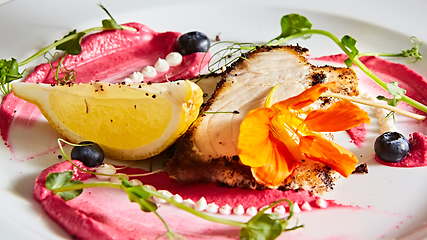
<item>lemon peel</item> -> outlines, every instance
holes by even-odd
[[[134,160],[145,159],[157,155],[175,142],[188,128],[198,115],[200,107],[203,102],[203,92],[195,83],[185,80],[153,84],[113,84],[98,82],[82,84],[55,85],[17,82],[12,84],[12,91],[18,97],[36,105],[53,128],[69,140],[76,143],[87,140],[93,141],[101,145],[107,157],[123,160]]]

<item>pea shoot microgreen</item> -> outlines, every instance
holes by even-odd
[[[56,41],[37,52],[28,58],[20,62],[13,58],[11,60],[1,59],[0,62],[0,92],[5,95],[11,91],[10,86],[10,82],[23,78],[25,71],[19,72],[19,67],[23,66],[31,62],[41,56],[43,56],[53,48],[58,51],[63,51],[63,57],[60,62],[60,66],[63,62],[64,58],[67,54],[72,55],[77,55],[82,52],[81,41],[84,36],[92,32],[107,30],[126,30],[135,31],[135,29],[130,27],[119,25],[113,18],[103,5],[99,4],[99,5],[107,14],[111,18],[102,20],[102,27],[95,27],[79,32],[76,29],[70,32],[61,39]],[[57,83],[70,82],[75,78],[75,72],[71,72],[63,68],[58,66],[56,73],[55,74]],[[64,78],[57,78],[59,71],[64,71]]]
[[[142,211],[155,213],[163,223],[167,231],[166,236],[170,239],[184,239],[181,235],[174,233],[165,220],[161,217],[157,211],[158,206],[152,201],[152,197],[156,197],[164,200],[173,205],[198,217],[214,222],[228,225],[240,228],[240,238],[249,240],[256,239],[274,239],[281,235],[281,232],[295,230],[304,226],[297,223],[295,226],[288,228],[289,222],[293,215],[293,203],[286,199],[276,201],[260,211],[246,223],[217,217],[216,216],[208,215],[194,209],[176,201],[173,198],[167,197],[156,191],[141,185],[132,185],[129,181],[124,178],[120,178],[122,184],[109,182],[96,182],[84,183],[78,180],[72,180],[73,174],[73,170],[51,173],[47,176],[45,184],[46,188],[59,196],[66,201],[76,198],[81,194],[85,188],[105,187],[110,188],[121,189],[127,194],[130,201],[137,203]],[[277,213],[265,214],[265,211],[274,207],[283,201],[287,201],[289,206],[290,212],[286,218],[280,218]],[[61,151],[64,157],[67,161],[71,162],[73,166],[82,171],[96,174],[78,166],[69,159],[65,153],[62,146],[62,142],[75,146],[82,146],[82,145],[70,143],[62,139],[58,139],[58,143]],[[131,176],[142,176],[147,174],[136,174]]]
[[[139,204],[142,211],[155,213],[161,220],[164,224],[167,231],[167,236],[172,239],[183,237],[173,232],[166,222],[157,212],[157,205],[149,199],[153,197],[160,198],[175,206],[196,216],[206,220],[236,227],[241,228],[240,234],[240,238],[249,240],[260,239],[274,239],[281,235],[282,232],[294,230],[303,227],[303,225],[298,225],[288,228],[289,222],[293,215],[293,206],[292,202],[286,199],[277,201],[260,211],[246,223],[205,214],[165,196],[157,191],[148,188],[141,185],[131,185],[126,179],[122,178],[122,183],[98,182],[85,183],[75,180],[71,180],[74,171],[70,171],[50,173],[47,177],[45,185],[49,190],[58,195],[66,201],[70,200],[79,196],[85,188],[103,187],[119,189],[123,190],[128,196],[130,201]],[[290,212],[288,216],[281,219],[277,213],[265,214],[265,211],[274,207],[284,201],[288,201]]]
[[[376,52],[360,53],[356,45],[357,41],[348,35],[346,35],[340,39],[328,31],[316,29],[312,29],[312,25],[307,18],[298,14],[291,14],[281,17],[281,34],[264,45],[269,46],[275,46],[283,44],[291,40],[299,38],[307,39],[316,34],[326,36],[336,43],[348,57],[344,63],[349,67],[355,65],[360,69],[379,85],[390,93],[393,97],[390,101],[383,97],[379,97],[380,100],[384,100],[392,106],[396,106],[401,101],[406,103],[422,111],[427,113],[427,106],[405,95],[405,90],[399,87],[394,83],[387,83],[383,81],[361,62],[359,58],[363,56],[401,57],[406,58],[408,63],[413,63],[417,61],[422,60],[422,56],[418,48],[423,44],[419,39],[413,36],[409,40],[415,45],[410,49],[404,49],[399,53],[384,53]],[[224,62],[227,66],[239,58],[244,58],[244,53],[254,50],[262,45],[247,43],[223,42],[219,42],[211,46],[214,46],[223,43],[231,44],[230,46],[215,53],[213,56],[221,57],[220,59],[208,64],[209,73],[214,73],[222,69],[213,67],[220,63]],[[243,57],[233,57],[238,53],[242,54]]]

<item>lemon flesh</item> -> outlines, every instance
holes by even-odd
[[[203,101],[203,93],[197,85],[189,81],[181,80],[173,82],[154,84],[127,84],[129,85],[103,83],[99,82],[87,84],[57,85],[53,86],[46,84],[24,83],[12,83],[12,91],[16,96],[36,105],[48,121],[58,132],[71,141],[76,143],[87,140],[94,141],[101,146],[108,157],[124,160],[135,160],[148,158],[158,154],[175,142],[188,128],[197,117],[201,105]]]

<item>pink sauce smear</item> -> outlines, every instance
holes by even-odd
[[[72,200],[66,202],[45,187],[46,178],[49,173],[73,170],[74,174],[73,179],[83,181],[93,178],[92,174],[80,171],[67,161],[63,161],[48,168],[41,172],[35,183],[34,192],[35,199],[40,202],[43,208],[48,215],[74,237],[81,239],[129,239],[154,238],[166,232],[165,227],[154,213],[143,213],[137,204],[130,203],[125,194],[115,189],[111,190],[103,188],[91,189],[85,189],[82,195]],[[269,190],[260,191],[256,190],[221,187],[215,184],[204,184],[182,185],[170,178],[166,172],[137,178],[145,184],[149,184],[160,190],[168,190],[172,193],[181,195],[185,199],[191,198],[195,202],[204,196],[209,204],[213,202],[220,206],[228,204],[233,208],[241,204],[246,208],[253,206],[259,208],[269,204],[279,199],[287,199],[300,204],[307,202],[311,203],[313,210],[317,208],[315,204],[317,197],[310,195],[307,191],[295,192],[291,191]],[[174,211],[162,212],[163,208],[161,206],[158,211],[171,227],[190,239],[236,239],[239,235],[239,229],[220,224],[204,221],[183,211]],[[128,174],[134,174],[147,173],[143,169],[127,168],[119,171]],[[337,207],[347,207],[336,203],[332,200],[327,200],[328,208]],[[81,168],[90,170],[78,161],[73,161]],[[287,202],[281,205],[287,206]]]
[[[381,58],[371,56],[361,57],[360,59],[369,69],[384,81],[387,82],[398,81],[400,87],[406,89],[406,95],[427,106],[427,95],[425,91],[427,88],[427,80],[423,77],[405,65],[390,62]],[[409,139],[410,145],[410,151],[407,157],[400,162],[396,163],[391,163],[380,160],[376,155],[375,158],[379,163],[389,166],[396,167],[418,167],[427,166],[427,138],[422,132],[414,132]],[[349,135],[357,147],[362,144],[366,134],[365,130],[358,127],[347,131]],[[365,75],[358,74],[359,80],[362,81],[370,87],[380,91],[382,95],[390,97],[388,93]],[[347,57],[344,53],[339,55],[335,55],[316,58],[318,60],[333,62],[342,64]],[[408,105],[403,105],[405,109],[425,116],[427,114]],[[425,120],[419,124],[427,127],[427,121]]]
[[[176,39],[182,34],[177,32],[165,32],[161,33],[153,31],[146,26],[138,23],[128,23],[127,26],[135,28],[137,31],[118,30],[101,32],[96,34],[89,35],[82,40],[82,53],[78,55],[67,55],[62,65],[69,70],[73,69],[77,72],[76,83],[85,83],[97,81],[110,82],[118,81],[123,79],[136,71],[142,71],[146,65],[154,66],[159,57],[165,59],[167,54],[171,52],[177,51],[176,44]],[[3,139],[7,145],[9,130],[11,125],[17,118],[16,113],[19,112],[20,123],[24,126],[31,126],[32,122],[42,115],[35,106],[18,98],[11,93],[4,97],[0,109],[0,132]],[[193,78],[199,74],[199,70],[205,66],[210,57],[210,53],[196,53],[183,56],[182,64],[171,68],[166,72],[159,72],[155,77],[149,78],[144,78],[144,81],[153,83]],[[24,82],[38,82],[50,84],[56,83],[50,67],[48,63],[37,66]],[[56,68],[58,61],[51,64]],[[60,72],[59,77],[64,76]]]

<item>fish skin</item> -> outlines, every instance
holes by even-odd
[[[251,169],[240,162],[237,150],[237,145],[240,123],[249,111],[263,106],[265,100],[273,87],[278,84],[278,88],[273,95],[273,102],[277,102],[299,94],[306,89],[317,84],[330,81],[336,81],[336,86],[327,91],[353,96],[358,96],[358,80],[354,71],[348,68],[343,68],[328,66],[319,67],[311,65],[305,57],[309,50],[298,46],[278,46],[274,47],[261,47],[245,55],[226,69],[223,73],[201,81],[218,81],[216,88],[211,97],[205,104],[198,118],[189,129],[176,143],[174,155],[168,162],[167,166],[170,176],[183,183],[216,182],[225,186],[265,190],[266,186],[255,181],[251,173]],[[283,190],[306,190],[316,194],[331,190],[340,175],[325,165],[307,159],[277,188]],[[333,100],[326,98],[320,98],[317,103],[319,108],[326,107],[332,104]],[[202,112],[233,111],[238,110],[240,114],[227,114],[223,113],[211,114],[205,114]]]

